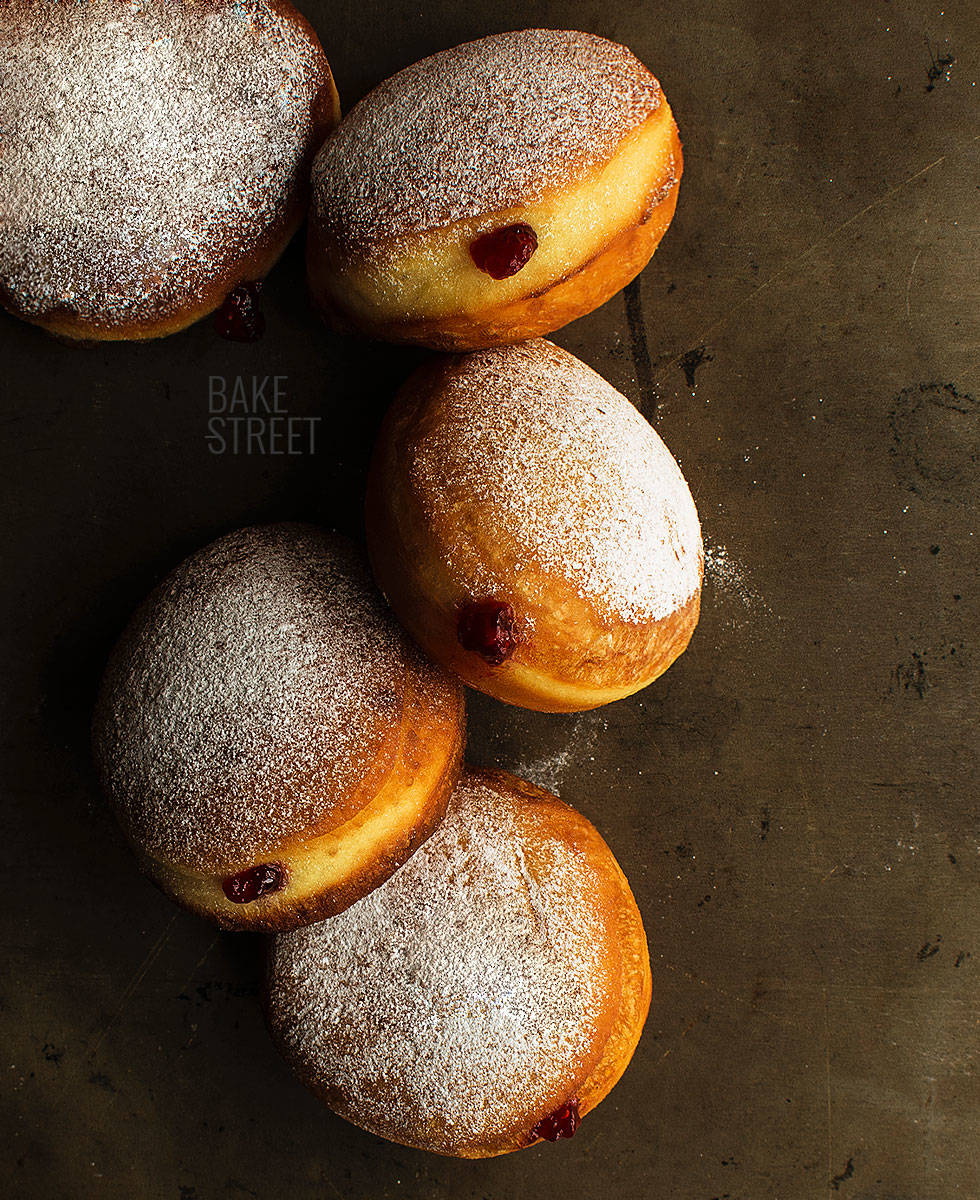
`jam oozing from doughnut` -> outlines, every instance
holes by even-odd
[[[219,335],[229,340],[244,342],[255,342],[261,338],[265,330],[265,318],[259,307],[258,299],[262,286],[262,281],[239,284],[230,292],[216,314],[215,325]]]
[[[481,235],[470,246],[470,254],[476,266],[493,278],[499,280],[513,276],[525,266],[537,249],[538,241],[534,229],[526,223],[516,223]]]
[[[265,863],[225,878],[222,883],[222,888],[225,895],[231,902],[239,904],[249,903],[264,895],[282,890],[286,882],[286,870],[280,863]]]
[[[555,1141],[573,1136],[581,1121],[579,1113],[579,1103],[577,1099],[573,1099],[540,1121],[531,1132],[532,1139],[542,1138],[549,1141]]]
[[[457,624],[458,640],[464,648],[479,654],[490,665],[499,666],[513,653],[518,641],[515,625],[515,614],[511,605],[500,601],[488,600],[464,604],[460,609]]]

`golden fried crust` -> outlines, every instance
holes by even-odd
[[[621,970],[620,1003],[601,1057],[591,1072],[578,1088],[579,1115],[584,1116],[593,1109],[607,1096],[626,1070],[638,1045],[652,1000],[652,978],[647,940],[639,911],[625,875],[614,862],[619,875],[620,887],[615,916],[618,942],[621,949]]]
[[[172,335],[216,311],[237,285],[262,280],[273,267],[305,219],[309,201],[309,174],[313,157],[327,135],[340,120],[340,105],[334,79],[314,28],[289,0],[267,0],[270,11],[291,23],[315,49],[318,58],[317,89],[311,108],[311,128],[292,194],[283,198],[280,215],[244,252],[215,244],[208,252],[216,267],[211,278],[187,291],[184,302],[170,303],[157,315],[140,319],[103,319],[81,316],[69,305],[54,305],[40,314],[26,309],[15,292],[0,283],[0,305],[13,316],[38,326],[57,337],[76,342],[93,344],[104,341],[147,340]],[[144,283],[149,293],[162,281],[147,274]]]
[[[577,1101],[580,1118],[585,1116],[605,1098],[626,1071],[641,1037],[652,999],[652,981],[647,940],[639,910],[625,875],[603,838],[587,819],[543,789],[501,770],[473,773],[529,804],[540,821],[535,834],[541,839],[556,838],[588,857],[597,880],[597,892],[606,921],[606,936],[602,947],[606,1005],[597,1019],[589,1066],[534,1111],[522,1113],[507,1132],[485,1146],[468,1151],[463,1157],[491,1157],[521,1149],[544,1140],[529,1133],[538,1123],[570,1101]]]
[[[398,628],[370,580],[362,555],[346,540],[308,525],[285,523],[235,530],[186,558],[151,593],[133,615],[107,662],[93,720],[93,748],[102,779],[127,836],[150,854],[177,867],[227,872],[241,870],[281,845],[330,833],[350,821],[374,796],[390,774],[398,753],[398,732],[415,692],[429,679],[432,702],[452,712],[457,702],[446,676],[428,664]]]
[[[308,831],[247,862],[231,858],[225,868],[207,872],[177,866],[149,856],[133,843],[143,870],[172,900],[230,930],[277,931],[297,928],[340,913],[389,878],[431,834],[439,824],[462,767],[466,718],[461,694],[449,686],[416,677],[408,682],[401,720],[392,734],[394,762],[372,796],[362,796],[361,808],[344,823],[321,835]],[[230,902],[221,887],[226,876],[270,861],[285,867],[286,887],[244,905]]]
[[[484,794],[495,813],[506,812],[518,850],[499,849],[503,856],[516,852],[529,896],[562,898],[561,910],[545,912],[544,919],[561,921],[563,911],[575,916],[563,924],[572,942],[527,953],[558,955],[556,966],[571,981],[579,963],[588,963],[590,1005],[583,1017],[575,1052],[538,1070],[524,1069],[525,1047],[510,1050],[520,1084],[479,1121],[482,1134],[464,1133],[468,1115],[456,1110],[486,1066],[450,1056],[458,1053],[458,1029],[445,1042],[438,1017],[421,1013],[417,1029],[431,1031],[432,1044],[415,1044],[401,1059],[404,1031],[388,1032],[389,1015],[406,1003],[397,978],[384,976],[380,994],[357,997],[365,1011],[350,1011],[323,1036],[315,1027],[321,988],[327,1001],[338,984],[318,949],[320,939],[356,937],[342,928],[350,917],[360,921],[360,910],[299,935],[312,949],[277,939],[267,965],[266,1012],[272,1036],[299,1078],[339,1115],[387,1139],[430,1152],[462,1158],[486,1158],[516,1151],[542,1140],[534,1131],[543,1120],[573,1101],[582,1117],[603,1100],[627,1068],[641,1035],[652,993],[648,948],[640,914],[625,877],[599,833],[585,818],[540,788],[501,771],[465,771],[457,793]],[[482,883],[472,855],[465,849],[465,888],[457,893],[450,878],[449,911],[427,914],[467,939],[475,936],[466,919],[468,889],[479,889]],[[453,859],[423,853],[410,864],[410,896],[424,908],[431,906],[438,882],[430,872],[455,871]],[[417,1072],[446,1071],[458,1096],[443,1100],[454,1120],[420,1107]],[[565,897],[552,872],[569,859],[580,864],[583,890]],[[496,980],[483,974],[476,1004],[478,1030],[496,1004]],[[396,886],[401,876],[369,901],[384,928],[387,903],[402,909],[406,901]],[[492,964],[497,929],[509,926],[512,917],[503,898],[485,934],[486,961]],[[342,1063],[360,1064],[365,1056],[384,1063],[381,1076],[357,1083],[357,1070],[345,1081]],[[437,842],[474,836],[470,826],[457,833],[459,800],[455,796]],[[500,962],[505,1011],[526,984],[514,978],[515,964]],[[377,950],[398,963],[405,921],[394,920],[391,944]],[[566,1045],[544,1026],[528,1031],[532,1045]],[[434,1003],[458,990],[459,980],[440,978]],[[471,1052],[482,1060],[484,1052],[476,1029]],[[375,965],[366,960],[361,967],[370,977]],[[391,1047],[379,1053],[377,1039]],[[315,964],[308,976],[302,961]],[[501,894],[490,890],[486,903]],[[462,896],[458,913],[453,896]],[[454,1026],[459,1018],[446,1010]]]
[[[687,647],[700,615],[700,587],[662,619],[622,618],[613,608],[528,557],[508,529],[488,524],[474,497],[447,473],[430,488],[424,475],[409,468],[419,446],[446,423],[440,396],[463,360],[439,359],[423,366],[406,382],[384,420],[370,470],[366,503],[367,540],[374,576],[403,625],[430,656],[460,676],[466,684],[503,701],[540,711],[567,712],[587,710],[633,694],[658,679]],[[467,574],[493,576],[495,585],[491,598],[511,603],[517,615],[518,644],[510,658],[494,666],[459,643],[458,624],[461,605],[473,599],[462,582],[459,564],[465,546]],[[569,503],[568,496],[556,495],[548,501],[556,506]]]
[[[550,333],[600,307],[633,280],[649,262],[669,226],[675,212],[679,191],[679,171],[675,182],[669,183],[665,195],[662,188],[655,191],[649,209],[637,224],[614,235],[609,242],[595,257],[570,271],[568,275],[530,295],[475,314],[389,324],[374,330],[373,336],[396,343],[422,345],[445,351],[465,351],[488,346],[512,344]],[[675,134],[677,162],[681,161],[680,143]]]
[[[208,545],[179,565],[141,604],[109,657],[93,719],[93,753],[104,790],[145,872],[178,902],[230,929],[288,928],[339,911],[393,872],[436,827],[460,768],[465,725],[462,690],[452,677],[427,660],[397,625],[373,584],[363,556],[346,540],[308,525],[286,523],[240,529]],[[265,866],[269,891],[233,902],[223,890],[230,878]]]
[[[399,343],[426,345],[439,350],[458,351],[515,343],[549,333],[597,308],[628,284],[648,263],[671,222],[676,207],[683,164],[681,142],[669,105],[665,102],[623,140],[613,158],[581,179],[572,179],[565,192],[552,188],[528,205],[459,222],[439,230],[374,248],[363,261],[328,242],[311,219],[307,253],[311,296],[326,320],[341,330]],[[482,232],[524,222],[541,234],[539,248],[521,272],[498,281],[478,270],[469,255],[469,246]]]

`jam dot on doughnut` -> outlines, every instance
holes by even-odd
[[[512,606],[506,602],[488,600],[464,604],[460,610],[457,623],[457,633],[460,644],[466,649],[481,655],[488,664],[495,666],[501,665],[513,653],[518,640],[515,628],[515,614]]]
[[[534,229],[526,223],[516,223],[487,233],[477,238],[470,246],[470,254],[476,266],[494,279],[501,280],[517,274],[528,262],[538,248],[538,240]]]
[[[229,293],[216,315],[215,323],[218,334],[229,340],[250,343],[259,340],[265,331],[265,318],[259,307],[258,299],[262,286],[261,280],[256,282],[240,284]]]
[[[581,1118],[579,1114],[579,1103],[577,1099],[573,1099],[540,1121],[532,1131],[532,1139],[542,1138],[549,1141],[556,1141],[560,1139],[572,1137],[581,1122]]]
[[[232,902],[238,904],[249,903],[264,895],[280,891],[284,888],[286,881],[285,867],[278,863],[265,863],[224,878],[222,886],[225,896]]]

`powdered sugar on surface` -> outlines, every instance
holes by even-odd
[[[24,312],[39,316],[63,304],[82,317],[110,324],[164,315],[201,290],[227,264],[254,247],[282,216],[300,177],[312,132],[311,105],[327,73],[321,51],[309,35],[265,0],[167,0],[84,0],[80,3],[17,0],[4,8],[0,30],[0,282]]]
[[[483,539],[502,529],[525,561],[571,583],[582,597],[604,604],[625,620],[663,619],[684,604],[700,586],[703,559],[699,519],[685,479],[667,448],[636,407],[580,360],[550,343],[539,341],[474,353],[459,359],[439,396],[440,418],[417,443],[409,470],[436,510],[450,511],[461,495],[467,498]],[[450,569],[457,575],[477,571],[466,583],[473,595],[494,595],[500,581],[464,564],[463,546],[447,548]],[[483,561],[480,555],[465,554],[466,563]]]
[[[514,768],[515,774],[559,796],[565,778],[571,768],[579,764],[588,756],[591,762],[591,754],[600,732],[608,728],[608,722],[595,712],[587,712],[578,715],[571,721],[569,733],[560,748],[550,753],[519,762]],[[562,726],[557,726],[554,732],[560,732]]]
[[[236,846],[245,861],[329,815],[332,806],[346,797],[379,751],[380,739],[399,717],[408,646],[372,585],[361,559],[343,539],[304,525],[270,525],[236,531],[205,548],[178,566],[137,612],[110,659],[96,716],[95,741],[102,772],[125,825],[151,853],[192,866],[223,865]]]
[[[705,548],[705,575],[708,582],[722,594],[735,600],[750,611],[764,611],[771,614],[771,610],[762,596],[753,585],[746,569],[729,551],[724,545],[712,544]]]
[[[270,1016],[289,1059],[333,1097],[343,1115],[385,1137],[415,1141],[446,1153],[494,1137],[503,1122],[550,1100],[589,1048],[596,1011],[602,1006],[600,956],[605,934],[595,895],[593,870],[582,851],[535,830],[528,802],[507,795],[485,777],[469,774],[455,792],[444,823],[391,879],[345,912],[320,924],[275,938],[270,997]]]
[[[557,30],[526,30],[499,34],[441,52],[411,66],[384,82],[354,107],[321,150],[314,167],[314,203],[321,226],[347,245],[365,246],[377,240],[423,232],[460,220],[535,202],[551,187],[567,187],[610,158],[623,137],[659,108],[663,97],[657,81],[626,48],[591,34]]]

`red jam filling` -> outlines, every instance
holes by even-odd
[[[511,605],[501,601],[487,600],[464,604],[459,611],[457,626],[458,640],[465,649],[477,653],[490,665],[498,666],[511,656],[518,642],[515,626],[515,614]]]
[[[240,284],[229,293],[215,317],[215,327],[220,336],[229,340],[248,343],[260,340],[265,330],[265,318],[259,307],[258,299],[262,286],[261,280],[256,282]]]
[[[534,229],[526,223],[516,223],[481,235],[470,246],[470,254],[476,266],[493,278],[499,280],[513,276],[525,266],[537,249],[538,241]]]
[[[580,1124],[579,1103],[577,1099],[573,1099],[540,1121],[534,1128],[531,1135],[533,1139],[541,1138],[552,1142],[560,1139],[572,1137]]]
[[[222,883],[222,888],[225,895],[232,903],[240,904],[249,903],[264,895],[283,890],[286,882],[286,870],[280,863],[264,863],[225,878]]]

